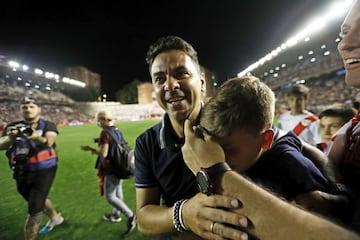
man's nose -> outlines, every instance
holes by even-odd
[[[165,84],[164,89],[168,91],[170,91],[180,88],[179,80],[173,77],[169,76],[166,81]]]

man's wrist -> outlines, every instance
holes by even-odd
[[[231,169],[226,162],[219,162],[207,168],[201,168],[196,175],[197,182],[199,191],[205,194],[209,195],[219,191],[218,186],[222,185],[218,183],[222,182],[221,181],[221,177],[224,173],[225,172],[231,170]]]
[[[184,204],[187,200],[188,199],[182,199],[175,202],[173,209],[173,214],[172,218],[175,229],[179,232],[185,232],[190,230],[184,225],[184,224],[182,216],[182,208]]]

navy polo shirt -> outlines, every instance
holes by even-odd
[[[161,194],[165,204],[168,206],[172,206],[178,200],[185,198],[190,198],[198,193],[196,181],[196,178],[186,165],[183,159],[181,149],[184,143],[184,139],[179,139],[176,135],[171,125],[169,117],[166,113],[161,122],[148,129],[137,137],[135,149],[135,163],[136,167],[135,176],[135,184],[136,188],[145,188],[156,187],[160,188]]]
[[[322,173],[314,164],[313,162],[302,154],[302,145],[301,140],[290,131],[285,135],[274,141],[270,149],[264,153],[252,167],[245,171],[244,175],[245,175],[251,179],[257,184],[278,194],[288,200],[293,200],[294,197],[300,194],[316,190],[327,192],[331,192],[329,183],[326,177]]]

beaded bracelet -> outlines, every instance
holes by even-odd
[[[173,223],[175,227],[175,229],[179,232],[184,232],[189,231],[189,229],[185,227],[185,226],[182,219],[182,210],[181,212],[184,203],[188,200],[186,199],[182,199],[175,202],[173,212]]]

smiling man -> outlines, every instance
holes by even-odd
[[[214,239],[216,235],[213,231],[213,222],[216,221],[239,226],[246,226],[247,220],[239,215],[219,208],[231,208],[231,198],[219,195],[209,196],[199,193],[195,177],[185,164],[181,152],[181,148],[184,143],[184,121],[190,118],[193,122],[197,122],[202,106],[202,97],[205,90],[205,80],[200,68],[196,52],[190,44],[177,36],[169,36],[158,39],[150,48],[147,55],[147,61],[149,65],[149,69],[158,104],[167,112],[160,123],[147,130],[137,138],[135,149],[135,163],[136,167],[135,176],[138,230],[145,235],[170,238],[177,237],[181,239],[198,239],[198,236]],[[240,239],[241,235],[246,235],[239,230],[224,226],[223,236],[232,239]],[[192,209],[196,216],[196,224],[185,225],[183,213],[184,208]],[[210,220],[208,216],[215,216],[218,218]],[[234,207],[238,207],[237,202]]]

